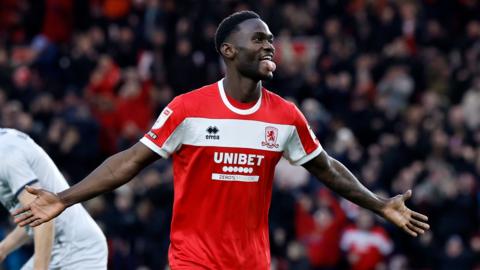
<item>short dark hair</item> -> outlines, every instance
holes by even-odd
[[[230,15],[224,19],[222,21],[217,28],[215,35],[215,45],[216,49],[220,54],[220,49],[221,45],[230,34],[234,31],[238,24],[239,24],[246,20],[251,19],[260,19],[260,16],[256,13],[252,11],[240,11],[234,13]]]

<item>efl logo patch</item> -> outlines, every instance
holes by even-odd
[[[158,118],[154,124],[152,128],[153,129],[158,129],[162,127],[169,117],[173,114],[173,110],[167,107],[165,107],[163,111],[160,114]]]
[[[269,126],[265,128],[265,141],[262,141],[261,145],[264,146],[266,146],[268,148],[278,148],[279,146],[280,145],[275,142],[277,142],[278,134],[278,129],[274,127]]]

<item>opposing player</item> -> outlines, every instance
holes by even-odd
[[[150,131],[134,146],[109,158],[81,182],[71,188],[56,194],[41,189],[27,188],[37,198],[33,203],[17,212],[25,214],[15,219],[19,224],[36,226],[53,218],[69,206],[115,188],[127,182],[146,166],[160,157],[173,157],[174,175],[174,201],[169,254],[169,263],[172,269],[269,269],[270,261],[268,225],[268,213],[271,197],[274,168],[282,155],[292,163],[303,166],[329,187],[341,195],[389,220],[414,237],[428,229],[427,217],[412,211],[405,206],[404,201],[410,197],[410,191],[389,199],[378,197],[367,189],[341,164],[326,153],[309,128],[303,115],[294,105],[262,87],[262,80],[271,79],[276,66],[272,60],[274,55],[273,36],[266,24],[254,12],[240,12],[231,15],[222,21],[217,30],[215,44],[226,65],[226,75],[222,80],[177,97],[164,109]]]
[[[33,228],[34,255],[21,269],[60,269],[72,270],[85,269],[102,270],[107,269],[107,249],[106,240],[100,229],[82,206],[78,204],[66,210],[55,219]],[[0,129],[0,202],[11,212],[22,205],[26,206],[34,200],[36,197],[23,189],[27,185],[59,192],[69,187],[66,181],[48,155],[29,137],[25,134],[13,129]],[[0,242],[0,259],[4,259],[8,254],[28,241],[32,232],[18,226]]]

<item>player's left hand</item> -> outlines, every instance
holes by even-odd
[[[380,211],[384,218],[396,225],[412,236],[415,237],[429,229],[428,221],[428,217],[424,215],[417,212],[411,210],[405,205],[405,201],[411,197],[413,191],[409,190],[404,193],[405,194],[398,195],[389,199],[386,204]]]

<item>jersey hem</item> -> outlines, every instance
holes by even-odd
[[[311,153],[298,160],[294,162],[291,163],[294,165],[302,165],[311,160],[317,156],[321,153],[323,152],[323,148],[319,145],[317,149]]]
[[[154,143],[150,140],[144,137],[140,139],[141,144],[142,143],[150,149],[162,157],[166,159],[170,156],[167,152],[159,147]]]

